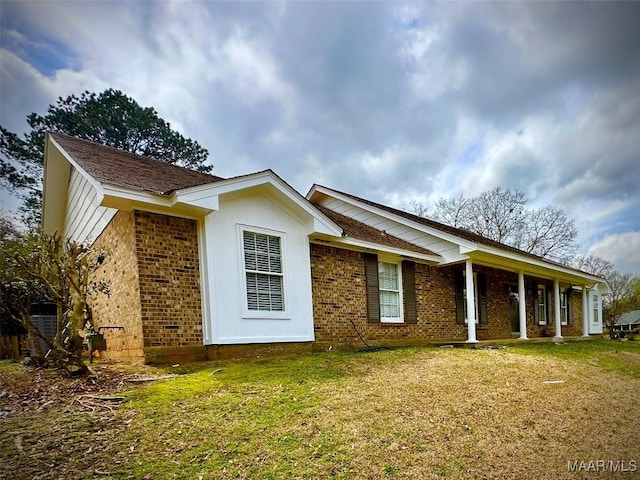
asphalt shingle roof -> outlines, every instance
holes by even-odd
[[[148,157],[127,152],[86,140],[80,139],[59,133],[48,133],[52,138],[89,174],[101,183],[141,191],[165,195],[177,190],[224,180],[223,178],[173,165]]]
[[[426,255],[440,256],[431,251],[367,225],[349,217],[343,215],[320,205],[314,203],[314,206],[342,228],[345,236],[381,245],[405,250]]]
[[[615,325],[617,326],[628,325],[632,325],[640,323],[640,310],[637,310],[628,312],[622,314],[618,320]]]
[[[428,218],[418,216],[414,214],[368,200],[351,194],[326,187],[320,186],[325,189],[330,190],[363,203],[415,222],[475,243],[493,247],[506,251],[510,251],[554,265],[570,269],[580,273],[591,275],[587,272],[566,265],[519,249],[482,236],[465,229],[458,228],[438,222]]]

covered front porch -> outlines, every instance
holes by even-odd
[[[456,280],[457,319],[464,318],[467,336],[465,343],[473,344],[483,340],[507,339],[512,338],[522,341],[532,338],[551,338],[555,341],[561,341],[565,335],[587,337],[592,334],[602,334],[602,295],[608,293],[608,286],[600,279],[587,273],[564,266],[535,258],[507,258],[502,251],[499,256],[487,252],[467,252],[468,258],[462,265],[462,276]]]

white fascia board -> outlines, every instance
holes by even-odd
[[[438,255],[430,255],[394,247],[386,246],[349,237],[342,237],[330,243],[336,246],[340,244],[355,247],[359,249],[370,251],[375,251],[387,253],[401,257],[408,257],[417,259],[432,263],[439,263],[442,258]],[[324,242],[319,242],[320,244],[324,244]]]
[[[478,244],[473,244],[471,245],[460,245],[459,250],[461,255],[465,255],[478,250]]]
[[[65,158],[90,184],[98,193],[98,197],[101,198],[104,194],[102,188],[102,184],[94,178],[79,165],[64,149],[64,148],[57,143],[54,138],[48,136],[49,140]]]
[[[116,186],[103,184],[102,188],[104,199],[101,205],[109,207],[111,198],[133,202],[163,207],[171,207],[175,202],[169,197],[147,192],[134,190]]]
[[[582,278],[595,284],[603,284],[606,286],[604,279],[573,269],[572,268],[550,263],[523,255],[498,249],[490,246],[478,245],[477,251],[499,256],[516,262],[530,265],[548,270],[552,270],[565,275]]]
[[[452,243],[460,245],[461,248],[475,249],[476,244],[462,238],[422,224],[362,202],[350,197],[318,185],[314,185],[306,196],[309,201],[316,193],[321,193],[330,196],[359,207],[370,212],[380,216],[397,222],[422,232]]]
[[[342,236],[342,229],[325,215],[317,209],[295,190],[271,171],[267,170],[248,175],[223,180],[208,184],[192,187],[174,192],[175,201],[198,206],[204,206],[208,201],[212,205],[219,205],[218,199],[213,200],[214,197],[258,186],[271,185],[297,206],[303,210],[313,218],[315,232],[336,236]]]
[[[173,202],[188,205],[199,207],[207,210],[210,212],[219,210],[219,194],[211,194],[210,189],[186,193],[183,190],[174,192],[172,196]]]
[[[102,201],[103,193],[99,182],[86,172],[64,149],[54,138],[47,134],[45,142],[44,162],[42,226],[45,232],[64,231],[64,221],[71,167],[78,171],[96,191],[98,200]]]

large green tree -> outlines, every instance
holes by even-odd
[[[165,162],[204,172],[211,172],[212,166],[205,163],[208,157],[208,151],[194,141],[185,137],[171,128],[170,124],[158,116],[154,108],[141,106],[132,98],[117,90],[108,89],[99,94],[87,92],[58,99],[55,104],[50,105],[45,116],[34,112],[27,116],[27,123],[32,130],[21,136],[0,126],[0,185],[8,189],[23,200],[23,217],[26,222],[36,226],[39,222],[41,204],[44,151],[44,136],[47,131],[58,132],[110,146],[130,152],[152,157]]]

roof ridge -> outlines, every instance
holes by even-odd
[[[345,192],[328,187],[316,183],[313,187],[319,187],[340,194],[369,205],[417,222],[426,226],[441,230],[447,233],[459,236],[464,239],[477,242],[489,246],[505,249],[511,251],[552,264],[578,272],[600,278],[596,275],[544,257],[540,256],[483,236],[469,230],[451,226],[426,217],[422,217],[396,208],[385,205]]]
[[[47,131],[46,133],[55,138],[57,136],[61,136],[73,141],[82,142],[101,149],[108,149],[120,155],[125,155],[147,161],[149,160],[162,163],[162,164],[200,174],[205,175],[219,179],[222,178],[213,174],[196,170],[180,165],[173,164],[149,155],[145,155],[125,150],[120,148],[75,136],[60,132]]]
[[[167,195],[177,190],[226,180],[221,177],[160,160],[153,157],[136,153],[58,132],[47,132],[48,136],[88,174],[100,183],[163,195]]]

